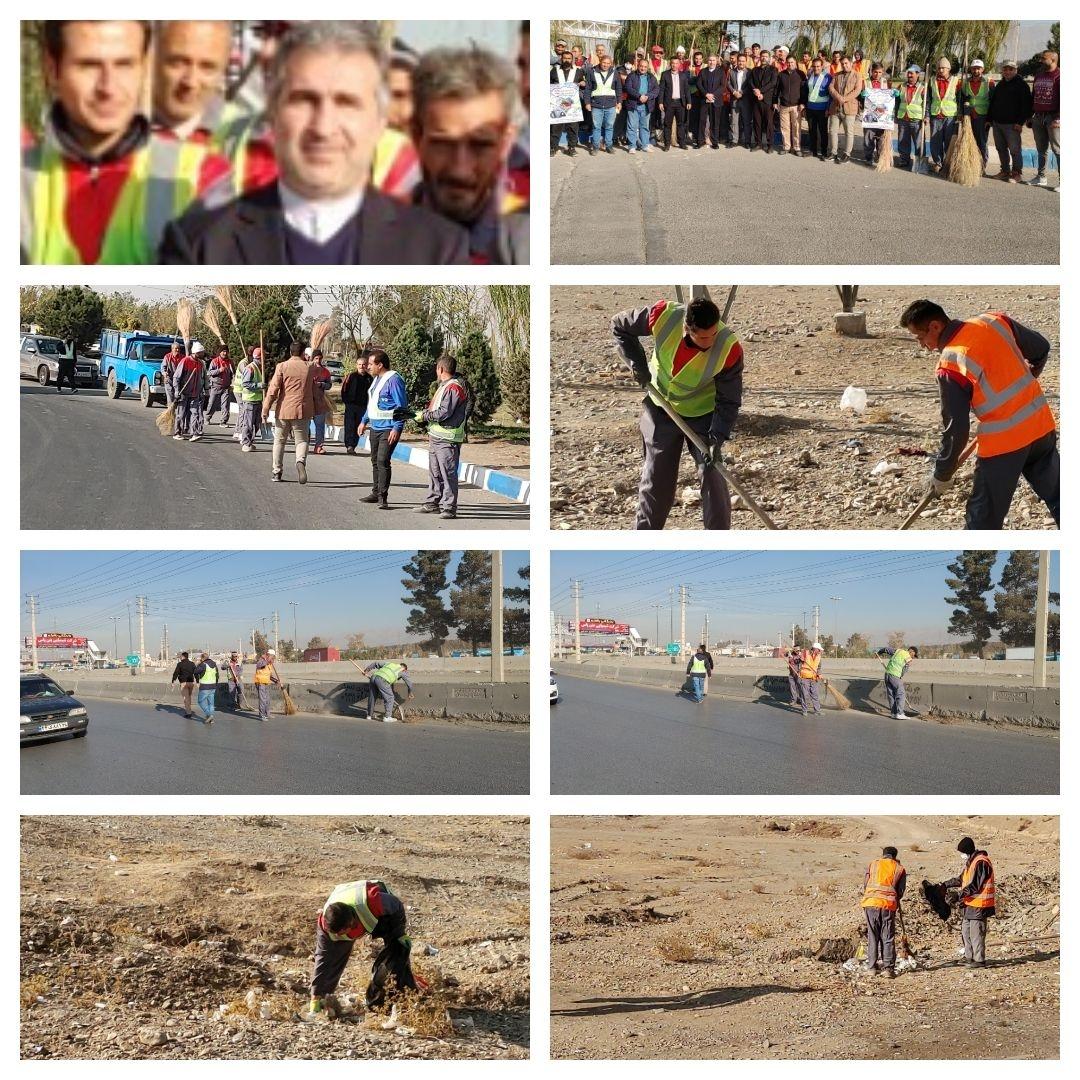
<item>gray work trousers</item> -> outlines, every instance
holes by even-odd
[[[237,430],[240,436],[241,446],[253,446],[259,434],[261,427],[261,402],[241,402],[238,407]]]
[[[212,417],[219,411],[221,412],[220,426],[227,426],[230,422],[230,404],[233,399],[230,386],[222,388],[211,388],[205,417],[205,421],[208,425]]]
[[[391,685],[381,678],[375,677],[369,682],[368,697],[368,717],[373,719],[377,693],[381,696],[384,706],[386,717],[392,718],[396,703],[396,699]]]
[[[788,680],[790,699],[791,705],[799,705],[801,702],[801,696],[799,684],[800,681],[798,675],[789,670]]]
[[[456,511],[458,499],[458,473],[461,445],[439,438],[432,437],[429,441],[429,487],[425,501],[426,505],[438,506],[443,510]]]
[[[314,966],[310,988],[312,997],[322,997],[335,991],[340,981],[352,952],[354,942],[350,940],[339,941],[332,938],[317,923],[316,930],[316,944]]]
[[[283,420],[275,418],[273,423],[274,435],[272,458],[272,470],[275,475],[282,474],[286,442],[291,434],[293,440],[296,460],[299,464],[306,462],[310,424],[310,420]]]
[[[1037,150],[1037,171],[1039,176],[1044,176],[1047,170],[1048,160],[1048,151],[1052,151],[1057,159],[1058,171],[1060,175],[1060,127],[1056,125],[1057,117],[1044,113],[1035,113],[1031,120],[1031,128]]]
[[[992,122],[992,130],[995,147],[999,160],[1001,171],[1008,173],[1021,173],[1023,169],[1023,161],[1021,132],[1012,124]]]
[[[985,947],[987,927],[987,920],[978,918],[970,918],[964,917],[961,923],[961,930],[965,960],[981,963],[985,963]]]
[[[270,686],[263,684],[256,684],[258,700],[259,715],[261,719],[269,719],[270,713]]]
[[[905,691],[902,679],[896,676],[886,673],[884,679],[887,699],[890,713],[894,715],[903,712],[905,703]]]
[[[202,435],[204,423],[203,406],[201,398],[189,398],[181,397],[176,400],[175,427],[174,434],[189,436]]]
[[[706,468],[701,452],[692,444],[687,443],[683,433],[659,406],[646,398],[639,423],[643,449],[643,464],[639,487],[635,530],[654,530],[663,529],[675,501],[682,451],[685,443],[695,463],[700,482],[704,528],[708,530],[729,530],[731,526],[731,502],[727,483],[716,469]],[[708,414],[702,417],[686,418],[687,425],[704,439],[708,437],[712,416]]]
[[[800,678],[799,682],[800,686],[800,699],[802,707],[804,711],[811,709],[816,713],[820,712],[819,687],[819,680]]]
[[[844,137],[844,145],[842,153],[843,157],[850,157],[854,146],[856,116],[852,114],[835,114],[830,116],[828,121],[829,137],[829,150],[830,156],[835,157],[841,153],[839,146],[840,135],[842,130]]]
[[[868,968],[880,963],[885,970],[892,970],[895,966],[896,955],[895,948],[895,912],[884,908],[868,907],[863,909],[867,924],[867,953],[866,964]]]

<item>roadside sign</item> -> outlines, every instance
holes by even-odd
[[[140,663],[140,657],[136,654],[129,654],[125,659],[126,664],[130,667],[138,667]]]
[[[666,645],[666,653],[671,656],[676,656],[680,654],[681,650],[679,643],[675,642],[671,642]]]

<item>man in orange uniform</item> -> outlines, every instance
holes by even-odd
[[[864,880],[864,891],[861,903],[867,923],[867,944],[865,968],[868,974],[878,970],[889,978],[895,977],[895,917],[906,888],[906,870],[898,861],[898,852],[895,846],[885,846],[882,851],[882,857],[871,862],[867,869]]]
[[[996,914],[996,894],[993,865],[986,851],[976,848],[973,838],[965,837],[957,844],[957,850],[965,858],[961,875],[943,882],[944,887],[949,890],[957,890],[956,900],[963,909],[961,927],[965,966],[972,968],[986,968],[985,949],[987,920]]]
[[[950,487],[960,454],[968,443],[970,411],[980,420],[977,435],[978,462],[966,511],[965,529],[1002,529],[1020,476],[1024,477],[1059,525],[1060,513],[1060,467],[1055,420],[1038,382],[1051,348],[1046,338],[1003,313],[991,312],[964,320],[951,319],[939,305],[929,300],[917,300],[903,312],[900,322],[924,348],[941,353],[937,368],[943,424],[942,441],[930,483],[930,492],[939,496]]]

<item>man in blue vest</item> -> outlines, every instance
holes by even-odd
[[[427,408],[416,413],[416,420],[428,424],[429,444],[429,487],[426,499],[417,510],[422,513],[439,513],[442,519],[455,519],[458,496],[458,474],[461,446],[465,438],[466,423],[470,407],[470,396],[465,381],[457,376],[457,363],[455,357],[445,354],[436,363],[436,373],[439,385]]]
[[[375,348],[369,355],[369,370],[373,377],[368,393],[368,404],[358,428],[358,434],[362,436],[370,427],[369,445],[372,468],[372,492],[359,501],[376,504],[379,510],[389,510],[388,495],[392,474],[391,457],[403,431],[408,402],[405,385],[400,375],[392,369],[387,353]]]
[[[409,698],[413,696],[413,687],[407,673],[407,664],[389,661],[384,663],[374,662],[364,669],[364,673],[370,676],[368,696],[368,718],[374,718],[376,692],[381,696],[384,706],[384,722],[389,723],[397,722],[393,712],[397,703],[393,690],[394,683],[402,681],[408,689]]]

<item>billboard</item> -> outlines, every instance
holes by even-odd
[[[618,623],[611,619],[590,618],[580,620],[580,629],[582,633],[607,634],[622,636],[629,636],[630,624]],[[571,620],[567,623],[569,632],[575,632],[576,626],[575,621]]]
[[[88,642],[87,638],[64,633],[44,633],[37,635],[36,644],[37,649],[86,649]]]

